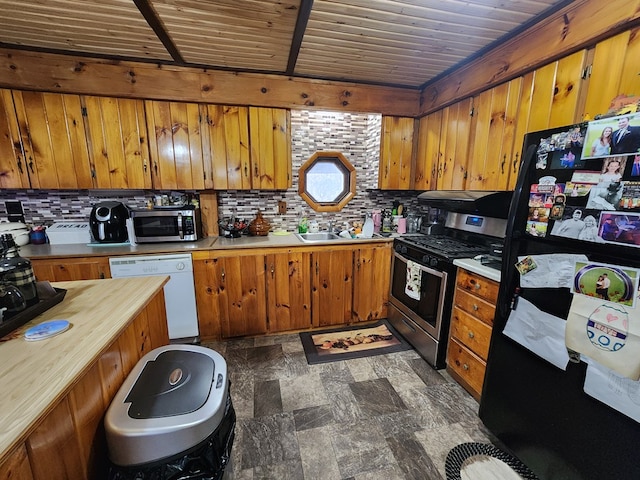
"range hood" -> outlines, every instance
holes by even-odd
[[[468,213],[498,218],[507,219],[509,208],[513,194],[513,191],[484,191],[462,190],[435,190],[424,192],[418,196],[418,203],[427,206],[453,212]]]

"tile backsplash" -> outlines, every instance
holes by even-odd
[[[402,202],[410,211],[419,209],[416,200],[417,192],[392,192],[375,190],[377,186],[381,122],[381,115],[319,111],[291,110],[292,147],[292,188],[280,191],[218,191],[218,212],[220,218],[234,215],[239,218],[253,219],[259,209],[274,228],[295,229],[302,210],[308,217],[319,220],[323,229],[330,218],[337,224],[363,218],[364,214],[376,208],[390,208],[394,200]],[[147,201],[156,194],[170,192],[146,191],[102,191],[98,190],[64,191],[22,190],[1,190],[0,195],[0,222],[9,220],[4,201],[21,201],[26,224],[48,226],[57,221],[87,221],[93,204],[107,200],[121,201],[132,208],[145,208]],[[356,195],[340,212],[330,213],[314,212],[298,194],[298,169],[315,151],[340,151],[356,169]],[[278,214],[278,201],[283,201],[287,203],[286,215]]]

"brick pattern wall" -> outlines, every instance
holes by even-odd
[[[410,211],[418,209],[415,192],[394,192],[376,191],[379,159],[381,115],[318,111],[293,110],[291,114],[293,173],[292,188],[285,191],[268,192],[252,191],[223,191],[218,193],[219,217],[223,218],[231,215],[249,220],[253,219],[259,209],[272,225],[272,229],[281,228],[291,231],[295,229],[301,212],[319,221],[323,229],[331,218],[336,225],[361,219],[374,208],[390,208],[394,200],[402,202]],[[92,207],[97,202],[109,200],[121,201],[132,208],[145,208],[147,201],[156,194],[171,192],[148,191],[86,191],[2,190],[0,194],[0,221],[8,221],[5,200],[17,200],[21,202],[27,224],[48,226],[57,221],[87,221]],[[313,211],[297,193],[299,168],[314,152],[323,150],[340,151],[356,169],[356,195],[339,213],[318,213]],[[286,201],[287,214],[278,215],[278,201]]]

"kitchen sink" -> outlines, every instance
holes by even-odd
[[[343,239],[339,235],[329,232],[318,232],[316,233],[297,233],[295,234],[298,238],[304,242],[322,242],[334,240],[338,240]]]

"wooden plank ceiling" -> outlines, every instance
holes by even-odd
[[[552,11],[567,4],[568,0],[207,0],[0,0],[0,46],[108,58],[247,72],[256,72],[361,83],[419,88],[446,72],[472,58]]]

